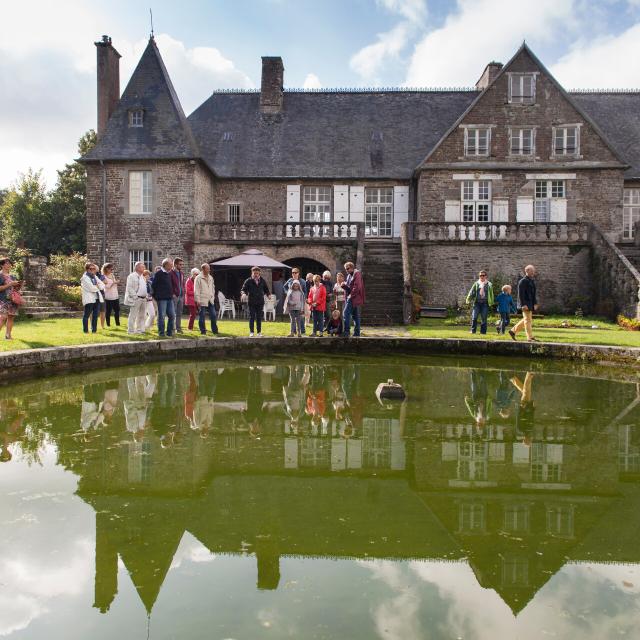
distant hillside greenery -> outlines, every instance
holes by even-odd
[[[8,189],[0,190],[0,244],[10,248],[23,247],[38,255],[69,254],[75,251],[84,253],[86,248],[86,234],[85,230],[86,212],[85,200],[86,178],[86,171],[80,163],[74,161],[58,171],[57,183],[52,190],[47,191],[40,171],[29,170],[25,173],[20,174],[15,184]],[[78,144],[78,152],[81,157],[96,145],[96,132],[92,129],[83,135]]]

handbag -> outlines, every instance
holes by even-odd
[[[11,302],[17,306],[19,306],[23,305],[25,301],[23,297],[18,290],[14,289],[13,289],[10,295],[10,298]]]

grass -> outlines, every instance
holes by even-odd
[[[81,327],[81,320],[77,318],[65,319],[29,320],[18,319],[13,330],[13,340],[9,341],[0,338],[0,351],[6,351],[47,347],[158,339],[157,330],[143,335],[128,335],[126,331],[126,317],[123,326],[101,329],[95,334],[83,334]],[[557,316],[534,319],[534,335],[542,341],[615,346],[640,347],[640,332],[626,331],[609,321],[591,318],[566,318],[576,326],[563,329],[560,324],[564,317]],[[490,320],[488,335],[484,336],[469,334],[469,325],[455,319],[422,319],[418,325],[407,327],[394,327],[369,329],[365,324],[362,335],[393,336],[407,336],[419,338],[440,338],[510,340],[509,336],[497,336]],[[248,322],[244,320],[223,320],[219,322],[220,335],[224,337],[248,336]],[[289,323],[284,321],[262,323],[263,334],[270,337],[285,337],[289,332]],[[188,331],[184,322],[185,331],[180,338],[189,340],[200,339],[199,331]],[[597,324],[598,329],[591,329],[592,324]],[[518,338],[525,341],[523,333]]]

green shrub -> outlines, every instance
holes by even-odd
[[[80,286],[68,285],[56,285],[53,289],[53,297],[57,300],[64,303],[65,305],[79,309],[82,309],[82,292]]]
[[[84,266],[87,261],[87,255],[78,252],[74,252],[70,255],[58,254],[50,255],[50,263],[47,269],[48,279],[72,282],[79,282],[85,270]]]

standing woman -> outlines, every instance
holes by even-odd
[[[157,308],[155,299],[153,297],[153,292],[151,282],[151,272],[145,269],[143,273],[146,283],[147,296],[146,301],[145,309],[144,332],[149,331],[153,324],[157,315]]]
[[[9,258],[2,258],[0,261],[0,330],[6,323],[6,330],[5,339],[10,340],[15,317],[18,313],[18,306],[12,299],[12,291],[18,291],[23,283],[13,276],[10,272],[13,264]]]
[[[105,287],[104,294],[106,309],[106,325],[110,327],[111,314],[113,313],[116,326],[120,326],[120,308],[118,290],[119,281],[113,273],[113,263],[105,263],[102,267],[103,283]]]
[[[84,309],[83,320],[82,320],[84,334],[89,332],[88,322],[91,317],[91,329],[92,333],[97,333],[97,322],[101,304],[104,299],[103,295],[104,285],[102,281],[97,277],[98,267],[94,263],[88,262],[85,265],[85,272],[80,281],[82,293],[82,302]]]
[[[327,291],[322,283],[322,279],[320,275],[314,275],[314,284],[309,292],[308,301],[312,312],[313,322],[313,331],[311,335],[313,337],[319,334],[322,338],[324,329],[324,317],[326,309],[327,295]]]
[[[195,318],[198,314],[198,310],[194,298],[194,282],[196,277],[200,274],[200,270],[196,268],[192,268],[190,273],[190,277],[187,279],[185,287],[185,299],[184,303],[189,310],[188,330],[193,330]]]
[[[333,308],[339,310],[341,314],[343,313],[346,299],[345,280],[344,274],[341,272],[336,273],[336,282],[333,288]]]

